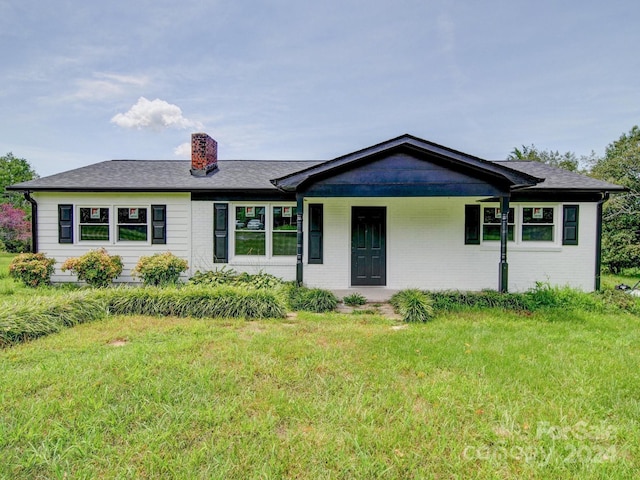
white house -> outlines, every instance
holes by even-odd
[[[217,143],[204,133],[192,134],[192,161],[136,160],[108,161],[10,186],[10,190],[23,191],[33,205],[34,249],[57,259],[58,268],[65,259],[101,247],[122,257],[126,268],[118,281],[133,281],[130,273],[140,256],[169,251],[189,261],[190,273],[221,268],[225,265],[238,271],[266,272],[315,287],[342,289],[369,286],[396,291],[402,288],[523,291],[542,281],[589,291],[599,288],[601,210],[610,192],[623,191],[622,187],[536,162],[488,161],[408,135],[404,135],[328,161],[262,161],[217,159]],[[74,277],[57,269],[53,281],[72,281]]]

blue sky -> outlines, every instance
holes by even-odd
[[[293,1],[140,0],[97,2],[73,0],[0,0],[0,156],[8,152],[27,159],[42,176],[109,159],[188,159],[184,146],[193,131],[205,131],[218,141],[220,159],[329,159],[407,133],[490,160],[504,159],[514,147],[533,144],[542,149],[603,154],[605,146],[640,122],[640,1],[556,1],[356,0]]]

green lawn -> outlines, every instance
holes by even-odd
[[[374,316],[300,314],[297,318],[275,321],[190,320],[169,318],[118,317],[69,329],[59,334],[0,351],[0,478],[559,478],[632,478],[640,469],[640,433],[636,425],[640,414],[640,320],[632,316],[597,316],[577,312],[551,322],[544,315],[522,316],[496,312],[472,312],[440,317],[430,323],[405,326]]]
[[[629,314],[604,314],[556,309],[523,314],[492,310],[440,314],[431,323],[406,325],[370,314],[301,314],[286,319],[258,321],[137,317],[114,317],[73,327],[41,339],[0,350],[0,478],[202,478],[239,479],[262,478],[468,478],[481,479],[542,478],[619,479],[636,478],[640,470],[640,349],[640,318]],[[0,299],[27,300],[33,291],[16,285],[5,274],[9,256],[0,255]],[[65,295],[65,289],[49,288],[37,293]],[[621,277],[606,282],[619,283]]]

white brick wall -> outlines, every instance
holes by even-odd
[[[480,199],[435,197],[431,198],[339,198],[313,199],[313,203],[324,203],[324,265],[305,265],[305,284],[326,288],[344,289],[350,287],[351,206],[387,206],[387,288],[398,289],[415,287],[432,290],[453,289],[470,290],[497,289],[500,255],[498,242],[485,242],[481,245],[464,245],[464,206]],[[534,286],[536,281],[549,282],[558,285],[567,285],[588,291],[594,289],[596,205],[591,203],[580,204],[579,246],[561,246],[562,212],[561,204],[541,204],[555,207],[555,242],[508,242],[509,284],[510,291],[524,291]],[[517,210],[522,204],[511,204]]]

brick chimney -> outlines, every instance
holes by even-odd
[[[191,174],[195,176],[205,176],[217,168],[217,143],[215,140],[205,133],[193,133],[191,143],[192,148],[191,161]]]

